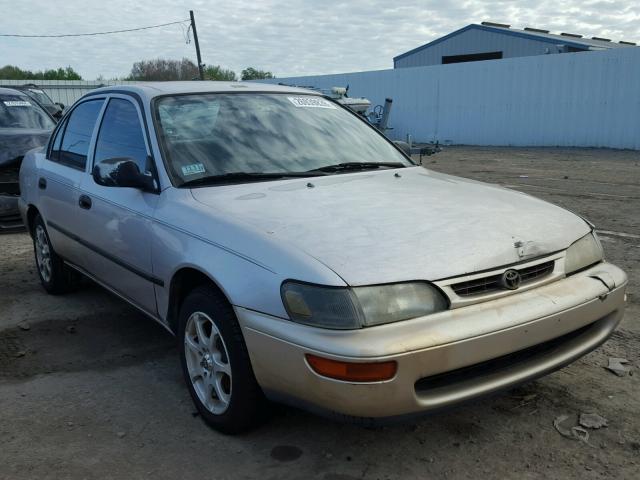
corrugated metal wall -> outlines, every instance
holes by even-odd
[[[49,80],[6,80],[0,79],[0,86],[23,85],[29,83],[33,83],[37,85],[41,88],[51,97],[53,101],[62,103],[66,106],[70,106],[83,95],[91,90],[105,85],[128,84],[140,83],[132,81],[71,81]]]
[[[503,58],[519,57],[554,53],[559,53],[558,46],[552,43],[530,38],[524,38],[504,33],[475,29],[469,29],[426,48],[415,52],[397,60],[394,64],[396,68],[436,65],[442,64],[442,56],[471,54],[493,52],[503,52]]]
[[[507,146],[571,146],[640,149],[640,49],[629,48],[598,52],[570,53],[467,63],[332,75],[282,78],[270,82],[327,88],[350,85],[350,96],[365,96],[375,104],[382,104],[386,96],[394,99],[390,125],[394,128],[389,134],[392,138],[403,139],[410,133],[417,142],[437,141],[458,144]]]

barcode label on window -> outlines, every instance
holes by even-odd
[[[287,97],[289,101],[297,107],[308,108],[321,108],[336,109],[335,105],[323,98],[317,97]]]
[[[3,101],[4,104],[8,107],[28,107],[32,104],[28,101]]]

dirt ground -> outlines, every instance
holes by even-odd
[[[259,478],[264,479],[309,478],[329,480],[423,478],[476,478],[640,479],[640,192],[640,152],[577,149],[453,148],[423,160],[427,168],[500,184],[546,199],[585,216],[598,226],[608,259],[624,268],[630,274],[629,307],[621,328],[604,346],[561,371],[517,389],[408,424],[371,428],[340,424],[291,408],[275,408],[271,420],[255,432],[237,437],[225,437],[206,427],[195,413],[182,379],[173,338],[161,327],[93,285],[65,297],[47,296],[37,282],[30,239],[25,233],[0,236],[0,479],[133,478]],[[608,419],[608,427],[589,431],[589,442],[562,437],[554,427],[554,418],[568,414],[564,427],[576,426],[579,413],[597,413]],[[624,357],[632,363],[634,375],[618,377],[603,368],[609,357]]]

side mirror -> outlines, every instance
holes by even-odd
[[[54,103],[61,109],[59,110],[63,110],[65,109],[65,105],[59,102]]]
[[[136,162],[130,158],[110,158],[102,161],[94,166],[92,173],[95,182],[100,185],[110,187],[129,187],[151,192],[156,191],[155,183],[152,176],[141,173]]]
[[[409,144],[406,142],[397,140],[392,142],[408,156],[411,157],[411,148]]]

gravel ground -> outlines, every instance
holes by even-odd
[[[609,259],[630,273],[629,307],[621,328],[604,346],[557,373],[520,388],[408,424],[373,429],[336,423],[291,408],[277,407],[268,423],[253,433],[229,438],[208,429],[196,415],[183,383],[173,339],[158,325],[93,285],[65,297],[47,296],[37,282],[29,237],[25,233],[0,236],[0,479],[131,478],[317,478],[326,480],[420,478],[491,478],[634,479],[640,478],[640,267],[640,156],[639,152],[575,149],[535,149],[456,147],[423,160],[427,168],[508,186],[545,199],[584,215],[598,226]],[[608,419],[608,427],[589,431],[589,442],[567,439],[554,430],[553,420],[567,414],[566,427],[576,426],[579,413],[598,413]],[[636,374],[618,378],[603,368],[609,356],[629,358]]]

